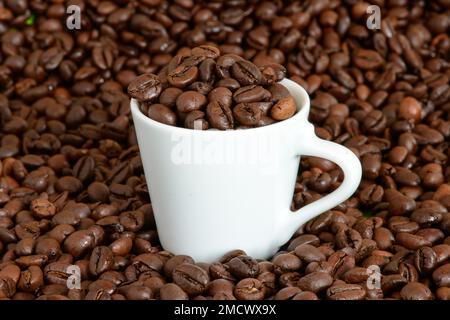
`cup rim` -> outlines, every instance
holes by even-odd
[[[130,100],[130,106],[133,117],[136,117],[145,123],[150,126],[156,127],[157,129],[181,133],[187,133],[209,135],[216,135],[235,134],[239,131],[239,134],[261,132],[264,130],[271,130],[285,126],[299,120],[306,121],[309,113],[310,105],[310,99],[309,95],[303,87],[297,83],[289,79],[286,78],[279,82],[279,83],[285,86],[293,97],[297,107],[297,111],[295,115],[288,119],[264,126],[239,130],[234,129],[226,130],[197,130],[181,127],[168,125],[154,120],[143,114],[138,105],[139,103],[136,99],[132,98]],[[291,92],[290,86],[296,92]],[[303,98],[303,103],[298,101]]]

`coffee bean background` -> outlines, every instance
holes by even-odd
[[[381,7],[381,30],[369,30],[366,26],[368,3],[352,0],[284,1],[192,1],[188,0],[84,1],[2,0],[0,4],[0,292],[1,299],[310,299],[450,299],[450,168],[449,164],[450,110],[450,73],[449,2],[445,0],[427,1],[380,0],[370,2]],[[360,158],[363,168],[363,181],[353,198],[307,223],[270,261],[258,261],[237,249],[213,264],[206,264],[186,256],[174,256],[160,248],[125,89],[137,75],[160,72],[176,54],[198,46],[215,44],[224,53],[234,53],[256,64],[279,63],[286,67],[288,77],[302,85],[310,93],[312,102],[310,117],[319,136],[347,146]],[[342,179],[342,172],[332,163],[322,159],[304,157],[293,197],[293,207],[300,207],[335,189]],[[67,5],[78,4],[81,9],[81,30],[67,30],[65,23]],[[67,283],[70,265],[79,266],[81,273],[81,289],[68,289]],[[378,266],[382,274],[380,288],[369,286],[367,268]]]

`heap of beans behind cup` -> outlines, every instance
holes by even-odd
[[[72,1],[1,0],[0,24],[0,299],[248,299],[450,299],[450,38],[450,2],[445,0],[333,1],[328,0],[238,1],[178,1],[155,0],[131,1]],[[235,54],[258,65],[278,63],[286,67],[288,78],[301,84],[311,97],[310,120],[321,138],[340,143],[350,148],[360,157],[363,167],[363,180],[359,189],[351,199],[308,223],[269,261],[253,261],[243,253],[235,253],[209,265],[161,250],[130,113],[129,98],[124,91],[137,74],[158,73],[174,56],[205,43],[217,45],[222,54]],[[299,208],[339,187],[342,174],[334,164],[324,159],[302,157],[301,171],[296,182],[293,206]],[[82,29],[77,31],[66,28],[68,2],[82,8]],[[368,30],[366,23],[368,2],[381,7],[381,29]],[[81,290],[67,287],[68,267],[79,266],[81,274]],[[367,288],[368,271],[377,276],[378,265],[382,281],[372,289]],[[183,275],[193,276],[195,285],[185,282]],[[204,268],[204,273],[190,265]]]
[[[162,69],[158,75],[150,74],[143,74],[132,81],[128,87],[128,94],[140,102],[141,110],[152,119],[168,125],[184,127],[191,129],[205,130],[212,128],[221,130],[236,129],[243,129],[268,125],[292,117],[296,111],[296,106],[294,100],[285,87],[279,83],[285,76],[286,69],[278,64],[259,66],[235,54],[228,54],[220,55],[219,48],[212,46],[204,45],[190,49],[186,49],[172,58],[167,66]]]

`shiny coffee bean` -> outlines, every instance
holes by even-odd
[[[157,98],[161,92],[162,88],[161,81],[157,76],[149,74],[144,74],[134,79],[129,85],[128,88],[128,93],[134,98],[140,101],[151,101]]]
[[[403,287],[400,293],[402,299],[407,300],[431,300],[433,297],[431,290],[428,287],[421,283],[417,282],[410,282]]]
[[[175,267],[172,273],[173,281],[183,289],[187,293],[192,296],[200,294],[205,290],[207,285],[209,281],[209,277],[206,271],[197,266],[188,263],[184,263],[176,267]]]
[[[256,260],[248,256],[244,255],[236,256],[226,263],[226,264],[229,269],[229,272],[234,276],[239,279],[247,278],[256,277],[259,271],[259,266]]]
[[[262,284],[259,280],[252,278],[247,278],[242,280],[237,283],[234,290],[234,294],[238,299],[243,300],[262,300],[264,296],[264,292]]]

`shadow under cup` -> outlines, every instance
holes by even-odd
[[[218,131],[214,130],[202,131],[170,126],[155,121],[142,114],[136,100],[131,99],[131,109],[154,213],[160,241],[164,249],[176,254],[190,255],[197,261],[210,262],[215,261],[228,251],[239,249],[256,258],[269,258],[291,236],[281,229],[279,215],[289,210],[297,176],[300,158],[295,147],[302,127],[308,125],[307,118],[310,104],[308,94],[295,82],[286,79],[281,82],[290,92],[297,104],[297,113],[289,119],[263,127],[241,130]]]

